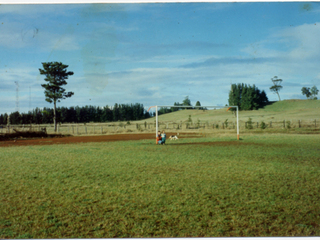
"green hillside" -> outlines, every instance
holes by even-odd
[[[289,120],[293,121],[302,120],[308,120],[320,119],[320,100],[284,100],[279,102],[275,102],[267,106],[263,109],[248,111],[239,111],[239,117],[240,121],[247,121],[249,117],[256,121],[278,121]],[[235,121],[236,119],[235,115],[230,111],[227,112],[225,107],[224,109],[208,110],[205,111],[201,110],[181,110],[176,112],[160,115],[159,116],[159,121],[164,122],[186,122],[191,114],[192,121],[210,121],[208,122],[217,121],[224,121],[227,119],[230,121]],[[156,118],[152,118],[147,120],[147,122],[154,122]]]
[[[273,104],[267,106],[262,110],[269,111],[276,111],[274,112],[281,111],[288,111],[306,109],[314,109],[312,110],[319,109],[320,107],[320,100],[284,100],[282,101],[273,103]]]

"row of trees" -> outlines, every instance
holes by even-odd
[[[67,108],[65,107],[56,107],[56,118],[57,122],[64,123],[77,123],[100,122],[125,121],[129,121],[145,119],[151,117],[150,113],[145,110],[143,104],[135,103],[137,104],[116,104],[112,107],[107,106],[103,107],[89,106],[79,107],[79,106]],[[45,108],[41,109],[37,108],[27,113],[23,113],[15,112],[10,114],[10,124],[48,124],[54,123],[54,109],[50,108]],[[0,125],[7,125],[8,116],[7,114],[0,114]]]
[[[261,108],[267,105],[269,101],[268,100],[267,96],[264,90],[260,91],[255,85],[251,86],[246,84],[241,83],[243,84],[233,84],[231,85],[231,89],[229,93],[229,97],[228,101],[230,106],[238,106],[240,111],[241,110],[255,110],[259,108]]]

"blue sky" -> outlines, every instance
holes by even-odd
[[[261,90],[265,90],[270,101],[277,100],[277,95],[270,92],[271,78],[277,76],[283,80],[283,88],[280,93],[281,99],[306,99],[301,93],[302,86],[311,87],[315,84],[320,90],[320,4],[315,2],[256,2],[226,3],[207,2],[201,3],[178,3],[66,4],[0,4],[0,74],[2,84],[0,88],[0,113],[8,113],[16,111],[16,80],[19,85],[19,112],[26,112],[36,107],[54,107],[45,101],[44,90],[41,86],[45,82],[38,69],[42,67],[42,62],[52,62],[57,61],[69,65],[68,70],[75,72],[67,81],[66,90],[75,92],[74,96],[60,102],[57,106],[112,106],[116,103],[142,103],[146,108],[155,105],[171,105],[175,102],[181,102],[188,95],[193,105],[198,101],[203,105],[224,105],[228,103],[228,93],[232,83],[254,84]]]

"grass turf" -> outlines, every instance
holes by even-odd
[[[229,137],[196,139],[181,139],[163,146],[155,145],[153,140],[44,146],[14,147],[1,149],[0,164],[0,238],[44,238],[151,237],[282,236],[320,236],[320,158],[319,135],[269,135],[251,136],[247,135],[241,142]]]

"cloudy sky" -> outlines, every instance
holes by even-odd
[[[38,74],[43,62],[57,61],[69,65],[68,70],[75,73],[67,79],[66,91],[74,91],[74,96],[60,102],[57,106],[112,106],[116,103],[140,103],[147,107],[155,105],[171,105],[175,102],[181,102],[188,95],[193,105],[198,101],[203,105],[224,105],[228,103],[228,95],[231,83],[245,83],[256,86],[267,93],[269,100],[277,100],[277,95],[270,92],[271,78],[277,76],[283,80],[283,88],[280,93],[281,99],[306,99],[301,93],[302,86],[311,87],[315,84],[320,90],[320,3],[311,2],[267,2],[218,3],[214,2],[194,3],[179,3],[65,4],[0,4],[0,69],[1,83],[0,90],[0,113],[8,113],[16,111],[17,81],[20,112],[26,112],[36,107],[52,107],[52,104],[46,102],[42,86],[45,76]]]

